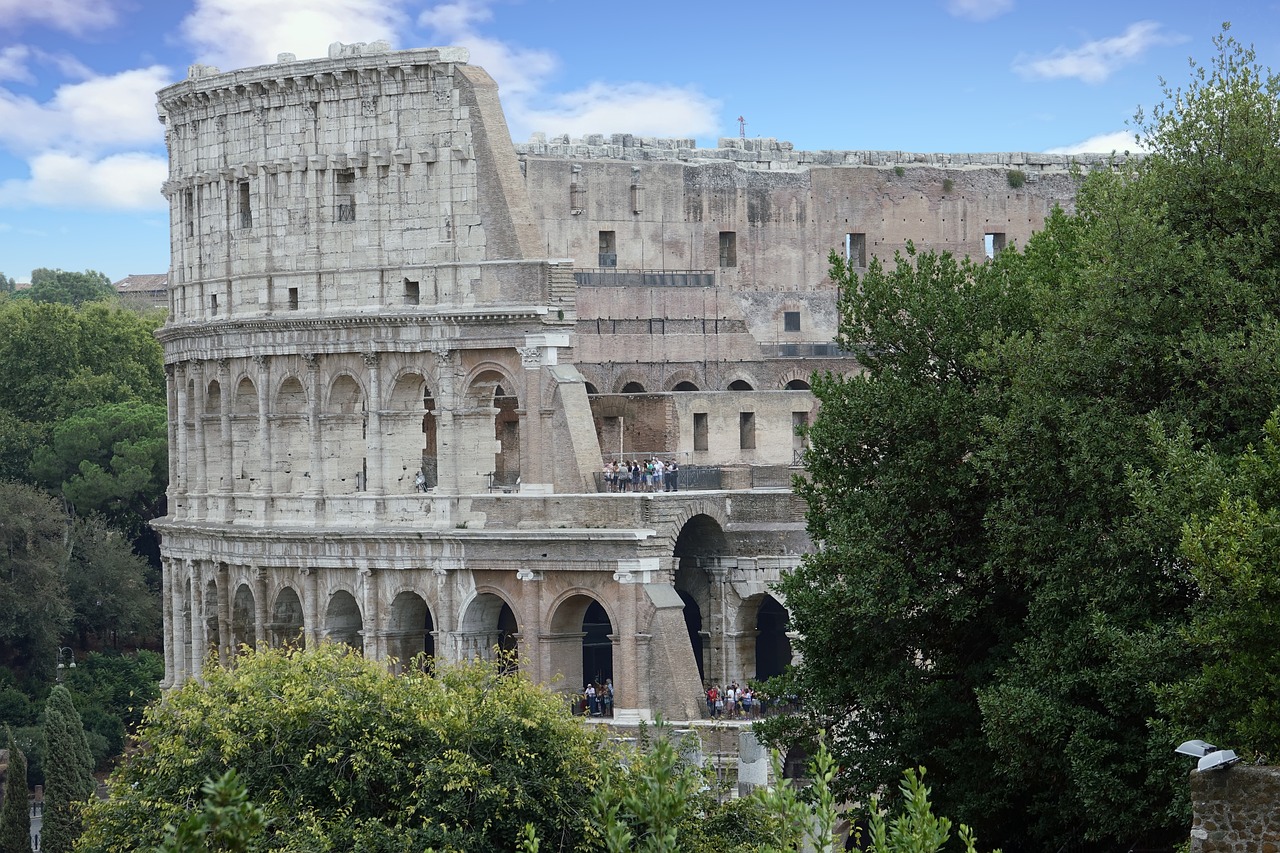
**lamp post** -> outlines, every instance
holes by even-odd
[[[59,647],[57,654],[56,675],[56,681],[60,684],[63,680],[65,668],[75,668],[76,664],[73,650],[69,647]]]

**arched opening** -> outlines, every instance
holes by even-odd
[[[303,642],[304,619],[302,606],[297,592],[290,587],[285,587],[278,594],[271,612],[271,619],[268,629],[272,647],[301,646]]]
[[[729,680],[731,662],[727,658],[724,643],[724,627],[720,621],[723,610],[723,584],[713,580],[713,574],[722,577],[721,559],[729,554],[728,542],[718,522],[708,515],[698,514],[689,519],[682,528],[674,546],[673,555],[677,561],[674,584],[684,604],[684,618],[700,680],[715,683]]]
[[[256,646],[255,599],[253,592],[247,584],[241,584],[236,590],[233,600],[231,618],[231,642],[233,654],[239,653],[243,645],[252,648]]]
[[[474,598],[467,608],[459,624],[458,638],[460,659],[493,659],[496,654],[514,658],[518,651],[519,630],[514,612],[502,598],[492,593],[481,593]]]
[[[196,614],[198,622],[197,630],[203,631],[204,641],[204,652],[207,657],[210,653],[220,652],[221,640],[217,583],[213,580],[209,580],[205,587],[203,599],[201,603],[202,613]],[[203,665],[205,661],[198,661],[196,664]]]
[[[517,413],[518,399],[514,396],[507,393],[501,384],[495,388],[494,407],[498,410],[495,419],[495,438],[499,442],[500,450],[495,461],[495,469],[494,482],[506,488],[514,488],[520,481],[520,452],[519,417]]]
[[[563,676],[565,687],[575,692],[584,689],[586,685],[596,686],[598,692],[611,682],[613,677],[613,654],[612,625],[604,606],[590,595],[575,594],[561,602],[552,615],[548,640],[550,651],[550,662],[554,673]]]
[[[621,393],[630,394],[645,393],[645,388],[641,383],[634,381],[625,383],[621,390]]]
[[[760,602],[756,614],[754,630],[754,659],[756,678],[763,680],[783,673],[792,661],[791,642],[786,633],[790,615],[777,599],[765,594]]]
[[[388,410],[383,416],[384,456],[388,461],[385,482],[400,482],[400,492],[425,492],[438,484],[436,403],[423,375],[412,372],[398,376],[392,389]]]
[[[354,597],[348,591],[337,591],[330,598],[325,620],[325,637],[332,641],[345,644],[359,651],[363,651],[363,622],[360,609]]]
[[[259,428],[257,390],[252,380],[243,376],[236,386],[232,402],[233,438],[230,447],[232,458],[233,482],[236,491],[248,491],[260,476],[261,460],[261,439]]]
[[[284,379],[276,393],[271,430],[273,465],[278,474],[274,481],[275,489],[291,493],[304,491],[302,475],[309,470],[309,446],[308,425],[306,420],[307,394],[298,377],[290,376]]]
[[[810,385],[807,381],[800,379],[792,379],[786,383],[785,390],[810,390]]]
[[[686,380],[678,383],[671,389],[676,392],[695,392],[700,390],[695,383]]]
[[[335,378],[330,388],[328,404],[322,417],[323,443],[325,458],[325,492],[332,494],[348,494],[364,490],[367,479],[366,442],[367,423],[363,390],[353,377],[346,373]]]
[[[590,395],[594,395],[599,393],[596,386],[590,382],[584,382],[586,393]]]
[[[730,391],[736,391],[745,392],[754,390],[752,385],[747,381],[739,379],[734,381],[729,384],[728,389]]]
[[[476,472],[489,478],[488,487],[511,491],[518,487],[520,476],[520,419],[518,398],[510,392],[512,384],[500,371],[489,369],[480,372],[470,383],[468,395],[471,411],[466,415],[467,421],[464,427],[464,441],[480,446],[487,445],[492,438],[497,441],[497,451],[493,458],[493,470]]]
[[[428,606],[423,598],[413,592],[407,591],[398,594],[392,602],[388,648],[391,655],[396,658],[402,668],[414,666],[429,666],[430,660],[436,655],[433,619]]]

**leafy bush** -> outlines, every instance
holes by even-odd
[[[1021,170],[1013,169],[1008,172],[1006,176],[1008,185],[1014,189],[1020,188],[1026,183],[1027,177],[1026,173]]]

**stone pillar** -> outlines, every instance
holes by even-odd
[[[174,678],[171,686],[180,687],[189,677],[191,671],[188,644],[188,640],[191,635],[191,626],[190,603],[187,599],[187,591],[190,586],[190,573],[186,561],[177,561],[172,564],[171,581],[171,607],[173,614],[173,621],[171,627],[171,638],[173,645]]]
[[[199,564],[194,561],[188,561],[188,575],[190,579],[191,597],[191,613],[190,628],[191,632],[190,653],[191,658],[189,672],[194,677],[199,679],[203,673],[207,651],[207,630],[206,607],[204,600],[204,589]]]
[[[195,389],[193,427],[193,452],[195,468],[195,484],[194,489],[198,496],[199,506],[199,517],[204,517],[208,506],[207,446],[205,421],[207,404],[207,378],[203,363],[189,362],[193,376],[193,385]]]
[[[437,473],[437,493],[442,494],[459,494],[459,465],[458,452],[460,448],[457,423],[454,416],[463,403],[459,396],[457,387],[453,354],[445,344],[433,343],[427,347],[435,356],[435,375],[438,392],[436,399]]]
[[[175,391],[174,404],[171,410],[171,420],[176,420],[176,427],[174,437],[170,444],[171,482],[177,493],[184,494],[190,490],[190,468],[192,461],[188,455],[187,421],[189,416],[188,379],[187,363],[183,362],[175,365]],[[171,505],[170,510],[172,515],[175,508]]]
[[[260,468],[257,479],[257,492],[270,496],[275,494],[273,455],[272,449],[273,443],[269,414],[270,404],[270,378],[268,357],[263,355],[252,357],[257,369],[258,436],[260,445]],[[269,513],[269,500],[264,510]]]
[[[524,371],[523,408],[520,419],[520,432],[521,492],[540,493],[548,494],[554,491],[552,479],[546,470],[545,460],[548,454],[544,452],[544,432],[542,418],[542,347],[536,346],[517,347]]]
[[[265,568],[259,566],[254,569],[255,611],[255,634],[256,646],[260,648],[266,648],[270,646],[269,614],[268,591],[267,579],[268,573]]]
[[[174,631],[175,627],[174,606],[174,562],[172,558],[162,557],[161,561],[162,573],[162,592],[161,596],[162,608],[163,644],[165,675],[160,688],[166,689],[177,685],[175,666],[175,654]]]
[[[232,645],[231,603],[232,597],[230,588],[229,567],[226,562],[218,562],[217,567],[217,592],[216,613],[219,629],[219,658],[222,666],[229,666],[235,651]]]
[[[219,492],[225,496],[228,521],[232,515],[234,503],[230,496],[233,491],[234,477],[234,448],[231,417],[232,413],[233,392],[229,385],[230,373],[229,369],[230,359],[223,358],[218,360],[217,372],[220,386],[220,434],[222,463],[221,468],[221,481]]]
[[[178,406],[178,400],[176,368],[174,364],[165,364],[164,368],[166,379],[167,429],[168,463],[168,486],[167,493],[169,512],[172,516],[177,503],[176,497],[180,489],[178,444],[177,437],[179,430],[184,429],[184,422],[176,417]]]
[[[318,645],[323,634],[320,619],[318,570],[314,568],[305,568],[301,570],[304,577],[304,592],[305,598],[303,604],[304,626],[304,643],[307,648],[314,648]]]
[[[380,380],[380,355],[375,352],[363,353],[363,360],[369,372],[369,383],[367,413],[368,419],[366,431],[367,457],[367,481],[364,486],[368,492],[378,497],[385,493],[384,482],[384,466],[381,417],[382,399],[382,392]]]
[[[314,354],[302,354],[306,364],[308,380],[307,417],[309,441],[309,473],[310,483],[304,494],[318,498],[323,495],[323,465],[320,417],[320,398],[322,393],[318,363],[318,357]]]
[[[362,594],[363,650],[365,657],[375,660],[384,660],[387,656],[385,645],[385,633],[381,619],[378,583],[377,575],[373,567],[366,565],[357,571]]]

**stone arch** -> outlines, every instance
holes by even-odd
[[[384,482],[400,482],[400,492],[410,492],[418,488],[418,473],[422,471],[423,489],[434,487],[437,483],[438,464],[436,402],[426,375],[415,368],[404,368],[394,379],[387,402],[387,412],[382,415],[384,455],[387,460],[387,470]]]
[[[242,646],[255,647],[257,642],[255,596],[250,586],[246,583],[242,583],[237,586],[232,602],[231,617],[231,645],[233,654],[238,652]]]
[[[324,637],[335,642],[343,643],[359,651],[364,651],[363,636],[364,630],[362,614],[358,603],[352,593],[346,590],[337,590],[330,595],[324,623]]]
[[[722,521],[707,513],[691,512],[680,525],[672,547],[672,554],[675,561],[674,586],[684,604],[684,619],[700,678],[705,682],[723,683],[729,680],[729,659],[724,644],[726,631],[723,577],[728,565],[730,550]]]
[[[639,380],[619,380],[620,386],[617,393],[628,394],[642,394],[647,392],[644,386]]]
[[[396,595],[391,604],[387,642],[388,653],[397,660],[399,667],[404,668],[419,665],[426,666],[436,654],[435,635],[435,624],[427,602],[417,592],[405,590]]]
[[[519,628],[513,608],[503,595],[492,589],[477,589],[475,594],[462,608],[457,635],[459,660],[476,658],[489,660],[494,658],[495,652],[516,654],[519,650]]]
[[[474,441],[495,440],[499,444],[493,460],[493,485],[499,485],[505,489],[515,489],[520,479],[521,461],[519,399],[517,393],[519,386],[499,365],[489,363],[474,372],[467,386],[467,397],[474,407],[473,422],[469,425]],[[486,431],[481,425],[481,418],[490,418],[491,427]]]
[[[203,632],[203,646],[205,655],[215,651],[219,651],[221,647],[221,621],[219,616],[218,597],[218,586],[216,580],[212,577],[204,584],[204,592],[202,600],[202,612],[193,615],[193,622],[197,622],[196,628]],[[198,671],[203,668],[204,661],[196,661]]]
[[[354,376],[346,372],[340,372],[333,377],[330,383],[321,426],[324,435],[322,469],[324,473],[323,489],[330,494],[348,494],[364,490],[367,477],[366,437],[367,421],[364,389]]]
[[[755,390],[755,386],[752,381],[741,378],[737,378],[730,382],[727,387],[728,391],[748,392]]]
[[[552,674],[564,676],[564,684],[575,692],[588,682],[603,684],[613,678],[613,633],[616,620],[605,603],[589,591],[576,588],[561,596],[550,609],[549,635],[546,640]]]
[[[680,368],[671,372],[667,378],[665,385],[670,391],[699,391],[698,378],[692,369],[685,368]]]
[[[209,379],[206,388],[204,413],[208,415],[215,415],[220,414],[221,410],[222,387],[218,379]]]
[[[765,679],[781,674],[792,661],[792,651],[791,642],[787,632],[789,613],[781,601],[770,593],[759,593],[748,597],[740,604],[735,632],[739,638],[738,658],[745,675],[750,678]]]
[[[304,385],[300,379],[293,375],[286,375],[280,382],[276,391],[273,413],[277,415],[301,415],[306,412],[307,396]]]
[[[251,415],[256,416],[258,412],[258,401],[256,385],[250,377],[242,376],[236,386],[232,404],[232,414],[240,416]]]
[[[807,391],[811,390],[810,384],[807,379],[799,378],[787,379],[782,390],[801,391]]]
[[[232,443],[223,452],[231,453],[234,491],[247,491],[252,483],[261,477],[261,442],[258,399],[256,385],[250,377],[242,376],[236,384],[231,403],[231,412],[234,423]]]
[[[296,590],[289,586],[285,586],[277,593],[271,612],[267,630],[272,647],[281,647],[302,646],[304,642],[304,613],[299,595]]]
[[[695,392],[700,390],[694,382],[687,380],[683,380],[674,385],[671,390],[674,392]]]

